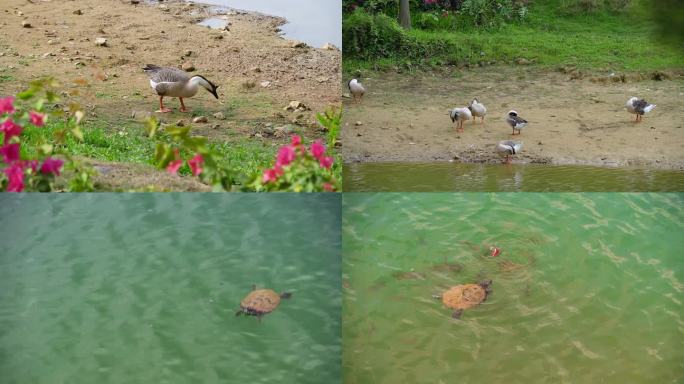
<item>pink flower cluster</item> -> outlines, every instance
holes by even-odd
[[[265,170],[262,179],[263,184],[276,181],[284,172],[283,167],[290,165],[296,158],[298,153],[302,155],[306,154],[306,149],[300,136],[294,135],[291,140],[291,144],[280,148],[276,158],[276,162],[273,168]],[[311,144],[309,150],[311,155],[318,161],[320,166],[329,170],[333,164],[334,158],[325,156],[326,148],[319,139]]]
[[[15,97],[11,97],[0,98],[0,115],[6,114],[7,118],[0,124],[0,130],[4,135],[3,145],[0,149],[0,154],[4,163],[8,165],[2,172],[8,177],[8,192],[22,192],[25,187],[25,170],[31,168],[35,173],[39,169],[41,173],[59,175],[63,164],[62,160],[49,157],[44,160],[41,166],[37,160],[20,160],[20,143],[16,142],[11,142],[11,138],[20,136],[24,128],[15,122],[10,115],[17,111],[14,106]],[[44,126],[45,122],[45,115],[34,111],[29,111],[29,122],[38,127]]]
[[[202,166],[204,162],[202,155],[196,154],[193,158],[187,161],[188,164],[192,172],[193,176],[197,176],[201,174],[203,170]],[[175,160],[171,161],[166,168],[168,173],[172,174],[176,174],[181,166],[183,165],[183,161],[180,157],[179,149],[178,151],[177,147],[174,152],[175,154]]]

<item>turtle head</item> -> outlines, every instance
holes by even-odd
[[[283,299],[287,299],[291,298],[292,294],[293,293],[288,292],[284,292],[279,296]]]
[[[479,283],[480,286],[484,289],[488,291],[489,291],[490,288],[493,282],[491,279],[487,279],[489,280],[484,280]]]

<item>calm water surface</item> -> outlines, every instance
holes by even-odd
[[[656,170],[632,168],[615,168],[587,166],[518,165],[442,163],[349,163],[344,165],[344,190],[364,192],[445,192],[449,191],[468,192],[512,192],[517,191],[536,192],[684,192],[684,171],[672,170]]]
[[[300,40],[314,47],[320,47],[327,43],[332,43],[338,47],[342,46],[341,28],[342,24],[341,0],[215,0],[201,0],[200,3],[219,5],[242,10],[253,11],[285,18],[289,22],[280,28],[286,38]]]
[[[344,194],[343,212],[343,373],[344,383],[684,383],[684,263],[682,258],[684,221],[684,194],[357,194]],[[451,319],[451,311],[431,297],[451,286],[484,279],[493,279],[493,292],[482,305],[466,310],[460,320]],[[486,251],[493,244],[504,251],[494,259]]]
[[[51,195],[4,195],[0,197],[0,377],[3,384],[52,383],[339,383],[341,346],[340,333],[340,195],[297,196],[293,195],[121,194]],[[294,293],[276,311],[264,317],[260,324],[254,317],[234,316],[240,301],[254,285]]]

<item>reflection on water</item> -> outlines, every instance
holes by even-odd
[[[341,0],[318,0],[314,1],[308,0],[200,0],[201,3],[220,5],[242,10],[253,11],[285,18],[289,22],[280,28],[287,38],[303,41],[312,46],[321,48],[325,43],[331,43],[338,47],[342,46],[341,30],[342,26]]]
[[[345,383],[622,383],[679,383],[684,375],[684,311],[684,265],[681,261],[681,250],[684,246],[684,195],[680,194],[434,194],[345,194],[343,206],[343,373]],[[431,297],[454,285],[474,282],[492,278],[494,291],[483,304],[465,311],[460,321],[450,318],[451,311]],[[493,245],[503,249],[499,256],[491,257],[488,248]]]
[[[1,383],[307,383],[336,382],[340,375],[340,208],[339,195],[298,196],[292,195],[121,194],[26,196],[4,194],[0,196],[0,373]],[[294,294],[260,322],[253,317],[235,317],[241,299],[250,291],[252,284]]]
[[[510,165],[442,163],[349,163],[344,165],[344,190],[364,192],[441,192],[453,191],[466,192],[511,192],[516,191],[535,192],[684,192],[684,171],[670,170],[657,170],[630,168],[612,168],[588,166]]]

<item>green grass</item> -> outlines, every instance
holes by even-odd
[[[143,125],[129,123],[118,126],[114,129],[105,127],[102,123],[95,122],[81,126],[84,136],[84,141],[78,141],[70,136],[65,144],[67,152],[74,156],[110,162],[131,163],[153,165],[153,159],[157,142],[145,136]],[[242,137],[236,137],[224,142],[214,142],[210,144],[211,148],[216,151],[223,157],[225,164],[238,174],[249,177],[260,173],[265,169],[271,166],[281,143],[275,144]],[[63,122],[53,120],[41,128],[28,125],[23,129],[22,140],[26,145],[22,145],[22,158],[33,158],[36,154],[31,149],[38,145],[52,141],[55,132],[63,128]],[[334,170],[335,176],[341,179],[341,158],[337,155]],[[186,175],[191,174],[187,164],[180,169],[180,173]],[[169,142],[170,138],[162,132],[158,136],[160,140]],[[188,153],[181,153],[184,159],[188,159],[193,155]]]
[[[444,31],[430,31],[415,29],[408,32],[409,41],[413,41],[416,47],[425,52],[362,61],[345,55],[343,69],[347,74],[357,70],[384,70],[396,67],[410,69],[418,67],[443,67],[447,65],[476,65],[479,61],[503,63],[509,63],[522,57],[542,67],[556,67],[562,65],[574,65],[581,69],[591,70],[643,71],[684,68],[684,55],[681,49],[661,44],[655,36],[656,27],[637,4],[633,4],[627,11],[618,13],[600,12],[591,14],[561,15],[558,11],[558,1],[533,2],[525,24],[508,24],[494,30]]]

